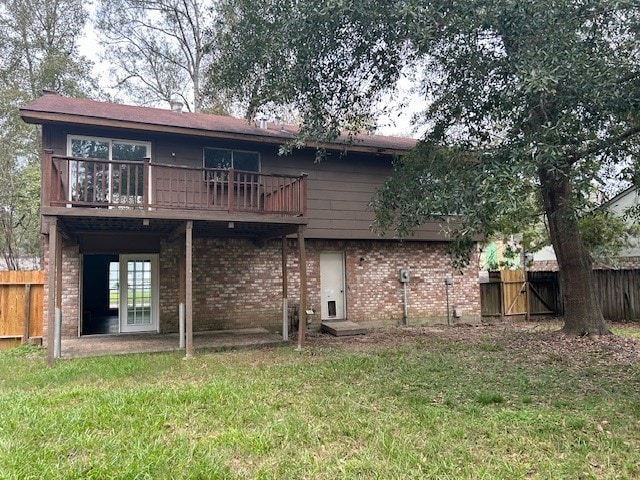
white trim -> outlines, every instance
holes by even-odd
[[[346,255],[344,251],[321,251],[319,256],[320,268],[320,296],[321,302],[319,316],[321,320],[345,320],[348,318],[347,309],[346,280]],[[336,316],[332,317],[327,315],[323,315],[324,311],[324,302],[328,295],[322,291],[323,285],[322,267],[323,263],[326,265],[326,261],[322,262],[323,256],[327,259],[327,256],[333,256],[334,258],[341,257],[341,270],[342,268],[341,282],[339,296],[341,298],[342,308],[342,312],[338,312],[336,310]],[[328,296],[338,296],[338,294],[334,294]],[[303,318],[302,313],[299,318]],[[342,317],[338,314],[342,313]]]
[[[119,318],[119,333],[159,331],[159,274],[158,270],[159,254],[119,254],[120,268],[120,295]],[[149,325],[131,326],[126,326],[127,312],[127,293],[128,287],[122,287],[127,285],[127,263],[131,260],[149,260],[151,263],[151,322]]]

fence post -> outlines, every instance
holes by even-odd
[[[30,328],[30,314],[31,284],[27,283],[25,286],[24,299],[24,310],[23,331],[22,344],[26,344],[29,340]]]

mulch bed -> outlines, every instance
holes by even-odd
[[[430,342],[441,340],[465,344],[493,344],[502,349],[526,354],[534,363],[538,357],[548,363],[548,358],[556,358],[563,361],[580,363],[585,356],[602,364],[630,365],[640,363],[640,324],[612,324],[613,327],[619,326],[638,331],[637,339],[616,335],[576,337],[563,334],[560,330],[562,324],[555,319],[536,322],[501,322],[493,324],[471,325],[407,327],[387,327],[370,330],[367,334],[347,337],[336,337],[321,333],[309,333],[308,338],[308,346],[341,346],[345,348],[361,350],[385,348],[396,348],[418,344],[428,346]]]

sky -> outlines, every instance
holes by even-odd
[[[390,112],[378,118],[378,128],[377,133],[381,135],[409,137],[419,138],[423,131],[415,131],[411,123],[413,115],[422,111],[426,106],[425,101],[411,92],[412,82],[408,76],[403,76],[399,83],[398,91],[381,99],[381,107]],[[102,49],[98,41],[97,34],[93,27],[91,20],[85,26],[83,35],[78,42],[79,52],[94,63],[93,72],[94,78],[98,79],[101,88],[108,92],[109,86],[108,64],[100,61],[100,53]],[[87,8],[93,17],[95,5],[91,2]],[[123,95],[118,95],[119,99]]]

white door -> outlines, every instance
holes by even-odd
[[[141,255],[120,255],[120,332],[126,332],[157,331],[158,327],[157,262],[157,255],[145,254]]]
[[[345,277],[344,256],[342,252],[325,252],[320,254],[320,270],[321,292],[321,320],[340,320],[345,319]]]

